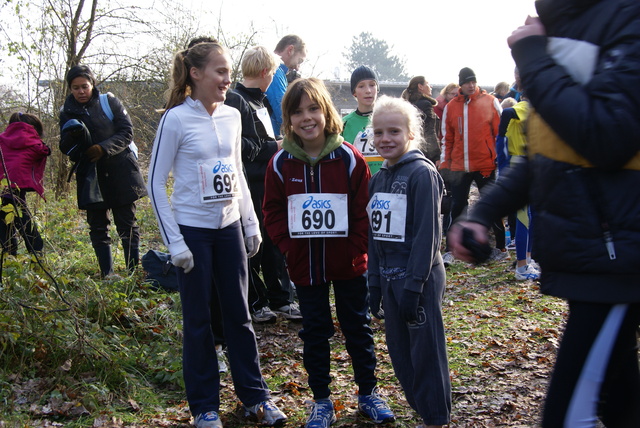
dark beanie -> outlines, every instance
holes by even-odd
[[[352,95],[355,91],[356,87],[360,81],[365,80],[374,80],[378,86],[378,79],[377,75],[375,71],[369,67],[363,65],[355,69],[352,73],[350,83]]]
[[[469,82],[473,81],[477,81],[475,74],[473,70],[467,67],[460,69],[459,76],[459,85],[461,86],[466,83]]]
[[[66,76],[66,80],[69,87],[70,87],[73,80],[78,77],[83,77],[89,80],[93,87],[96,83],[95,76],[90,68],[86,65],[76,65],[69,70]]]

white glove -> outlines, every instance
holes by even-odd
[[[194,265],[193,255],[191,251],[187,249],[187,250],[172,257],[171,259],[174,266],[183,268],[185,273],[189,273],[193,269]]]
[[[257,233],[257,235],[245,237],[245,244],[247,252],[247,256],[250,258],[256,255],[260,247],[262,240],[261,235]]]

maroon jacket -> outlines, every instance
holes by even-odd
[[[35,190],[40,196],[44,198],[43,176],[47,157],[50,153],[49,147],[44,144],[33,126],[22,122],[15,122],[10,124],[0,136],[0,147],[12,187],[17,187],[21,190]],[[5,170],[0,168],[0,178],[5,178]]]
[[[363,274],[367,270],[368,219],[366,211],[370,173],[363,156],[350,144],[344,142],[313,166],[295,157],[285,150],[281,150],[270,160],[265,177],[265,197],[263,206],[264,222],[268,235],[286,257],[290,276],[295,285],[312,285],[325,283],[334,280],[347,280]],[[339,193],[348,195],[349,232],[347,237],[327,238],[290,238],[288,224],[287,204],[289,195],[305,193]]]

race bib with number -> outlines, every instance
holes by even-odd
[[[405,233],[407,206],[407,199],[406,194],[375,193],[369,202],[367,210],[374,240],[401,242],[405,242]]]
[[[238,175],[243,171],[237,171],[233,158],[212,159],[198,161],[199,181],[200,188],[201,202],[208,203],[238,199],[241,197],[238,184]]]
[[[346,194],[317,193],[312,194],[297,194],[288,196],[288,220],[290,238],[348,237],[348,202]]]
[[[368,127],[361,131],[357,134],[354,140],[354,146],[363,154],[372,174],[378,172],[384,160],[378,153],[374,145],[373,127]]]

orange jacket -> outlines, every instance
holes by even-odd
[[[496,162],[495,142],[498,133],[501,111],[500,105],[496,98],[477,87],[475,93],[467,97],[459,93],[446,105],[443,115],[443,161],[440,168],[455,171],[482,172],[485,177],[495,170]]]

